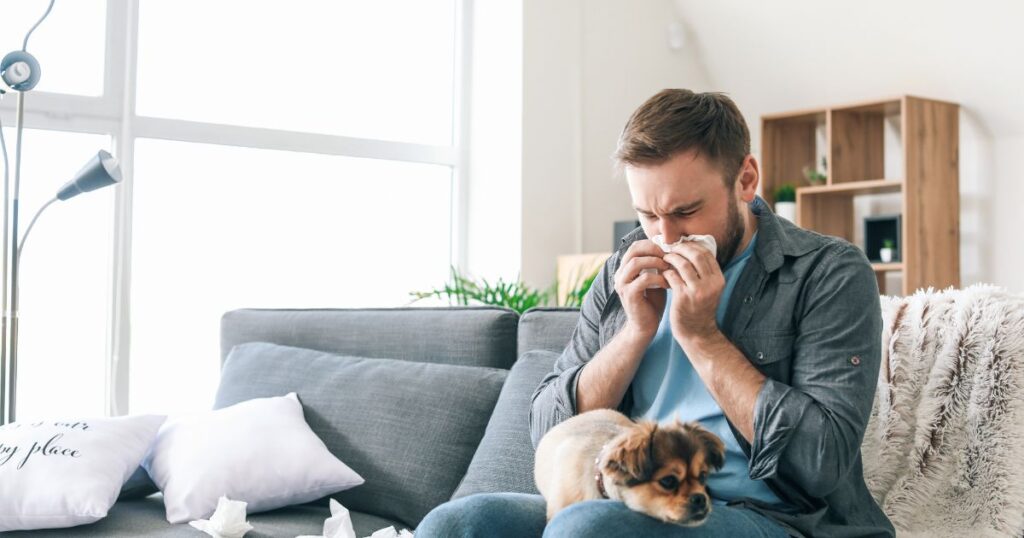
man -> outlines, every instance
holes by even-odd
[[[507,494],[481,495],[450,503],[427,518],[418,530],[444,529],[450,535],[640,536],[671,537],[722,536],[894,536],[894,528],[869,493],[863,479],[860,446],[871,409],[881,359],[879,294],[873,270],[861,251],[845,241],[803,230],[775,216],[756,192],[760,178],[757,160],[749,152],[749,131],[736,105],[724,95],[665,89],[647,101],[627,120],[615,158],[622,167],[642,226],[627,235],[599,273],[586,297],[572,339],[534,395],[530,419],[534,446],[549,428],[579,413],[598,408],[615,408],[634,418],[697,420],[721,437],[726,446],[726,466],[707,479],[714,506],[706,523],[696,528],[664,524],[610,500],[585,501],[563,510],[544,528],[544,501],[538,496]],[[718,244],[717,258],[698,243],[682,242],[666,253],[649,239],[658,233],[670,244],[685,235],[711,234]]]

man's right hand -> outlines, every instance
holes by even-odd
[[[666,290],[670,287],[662,272],[666,270],[674,270],[670,264],[663,259],[664,251],[652,241],[646,239],[633,242],[627,250],[615,275],[615,289],[621,301],[627,317],[625,329],[630,330],[639,336],[649,339],[655,335],[665,309],[666,297]],[[649,272],[641,273],[642,269],[657,269],[658,273]]]

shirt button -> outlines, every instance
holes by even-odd
[[[744,304],[748,304],[752,302],[753,298],[752,296],[746,296],[743,301]]]
[[[762,359],[764,358],[764,353],[759,351],[757,354],[757,359],[761,360]]]
[[[860,357],[858,356],[853,356],[850,360],[850,362],[854,365],[859,365],[861,361]]]

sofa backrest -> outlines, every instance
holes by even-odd
[[[529,310],[520,317],[518,328],[518,346],[517,357],[529,351],[542,350],[559,353],[566,347],[579,317],[579,308],[552,308],[544,307]]]
[[[221,318],[221,362],[225,360],[232,347],[238,344],[259,341],[354,356],[510,369],[517,356],[517,313],[509,309],[490,307],[450,307],[428,308],[412,307],[377,309],[241,309],[226,312]]]
[[[270,355],[254,355],[256,347],[239,345],[261,341],[288,347],[274,350],[271,364],[281,364],[280,373],[264,364],[254,371],[223,377],[217,401],[224,406],[251,398],[298,392],[311,426],[335,454],[366,478],[368,484],[334,496],[351,509],[397,520],[414,527],[428,510],[447,499],[460,483],[483,435],[506,377],[516,358],[518,314],[510,309],[486,307],[455,307],[449,308],[341,309],[244,309],[227,312],[221,319],[221,362],[249,350],[249,359],[263,359]],[[403,370],[394,370],[396,361],[385,359],[461,366],[460,374],[440,375],[439,364],[411,365]],[[296,367],[296,361],[303,364],[323,363],[317,366]]]
[[[478,448],[468,469],[453,497],[458,498],[478,493],[499,492],[537,493],[533,476],[534,451],[529,431],[529,414],[533,393],[544,377],[551,372],[555,361],[568,342],[579,317],[578,309],[568,308],[535,308],[524,313],[519,320],[518,357],[507,378]]]

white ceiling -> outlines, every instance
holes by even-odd
[[[819,0],[784,0],[768,2],[735,0],[674,0],[677,14],[686,29],[686,44],[703,64],[711,89],[725,91],[738,102],[752,124],[763,113],[907,94],[959,102],[976,135],[996,138],[1024,136],[1024,2],[983,0],[974,2],[907,0],[865,0],[857,2],[823,2]]]

